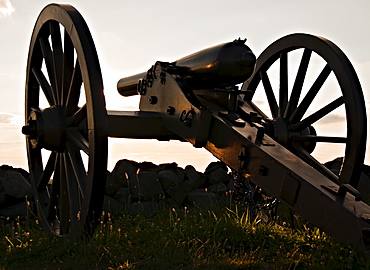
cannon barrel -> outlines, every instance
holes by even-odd
[[[137,85],[140,79],[141,79],[145,76],[147,72],[143,72],[143,73],[138,74],[123,78],[118,81],[117,85],[117,89],[119,93],[123,96],[129,96],[136,95],[138,94],[137,89]]]
[[[232,42],[225,43],[208,48],[184,57],[172,63],[167,72],[174,76],[180,77],[191,89],[213,89],[217,87],[226,87],[241,83],[248,79],[253,73],[256,61],[256,57],[248,46],[245,45],[245,40],[238,39]],[[137,87],[139,80],[143,78],[147,73],[145,72],[120,79],[117,84],[117,88],[119,93],[124,96],[129,96],[137,94]]]

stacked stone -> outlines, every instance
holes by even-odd
[[[20,216],[27,216],[27,206],[26,199],[32,199],[32,190],[31,185],[29,181],[29,174],[25,170],[18,168],[14,168],[5,164],[0,167],[0,216],[5,217],[16,218]]]
[[[370,166],[368,165],[363,164],[362,169],[361,167],[362,173],[361,171],[360,177],[357,188],[358,191],[360,191],[362,198],[369,202],[370,198]],[[342,167],[343,157],[339,157],[335,159],[324,164],[327,168],[331,170],[334,174],[338,175],[339,174]]]
[[[213,205],[224,205],[230,202],[231,198],[230,191],[233,186],[227,167],[222,162],[212,162],[206,169],[204,173],[197,172],[193,166],[189,165],[184,169],[180,167],[175,163],[156,165],[150,162],[136,163],[138,162],[123,159],[118,161],[112,172],[108,174],[105,199],[103,210],[110,212],[115,212],[124,209],[134,213],[143,212],[151,212],[157,209],[160,204],[173,208],[186,207],[184,206],[203,208]]]
[[[155,211],[161,204],[171,208],[195,207],[200,208],[217,205],[228,205],[231,200],[231,192],[234,188],[232,179],[225,164],[218,162],[211,162],[204,173],[197,172],[193,166],[189,165],[183,169],[175,163],[156,165],[150,162],[144,162],[140,163],[124,159],[117,162],[112,172],[107,172],[107,180],[103,210],[111,213],[123,210],[128,210],[132,213],[149,212]],[[33,198],[31,185],[29,181],[29,174],[25,170],[2,164],[0,168],[0,218],[5,217],[14,218],[27,216],[28,203],[32,203]],[[359,182],[358,189],[366,200],[370,200],[370,166],[363,165],[362,172]],[[338,158],[324,165],[336,174],[341,170],[342,158]]]

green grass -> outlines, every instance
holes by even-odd
[[[44,234],[37,220],[9,222],[0,226],[0,269],[368,269],[369,263],[360,259],[350,247],[337,243],[318,229],[302,225],[299,229],[293,229],[280,220],[275,223],[264,224],[248,219],[247,215],[238,211],[237,206],[232,209],[227,208],[208,210],[183,209],[179,210],[163,210],[152,214],[133,216],[122,213],[114,215],[104,214],[103,219],[92,239],[88,241],[79,240],[73,243],[60,242]]]

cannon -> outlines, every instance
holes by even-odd
[[[37,19],[31,39],[27,66],[25,108],[25,124],[22,130],[26,137],[30,176],[40,220],[46,232],[62,238],[72,238],[93,232],[102,209],[107,168],[107,137],[168,140],[179,140],[207,150],[240,176],[257,186],[339,241],[348,243],[368,254],[370,242],[370,207],[362,199],[358,185],[365,155],[366,135],[366,119],[365,104],[359,80],[349,60],[337,46],[325,38],[306,34],[292,34],[279,39],[266,48],[257,59],[244,40],[239,39],[203,50],[173,62],[156,62],[147,72],[120,79],[117,85],[119,93],[124,96],[140,95],[139,111],[106,111],[102,79],[97,53],[87,25],[78,11],[69,5],[50,4],[44,8]],[[343,149],[344,153],[340,168],[336,171],[329,170],[315,156],[315,149],[322,143]],[[343,134],[339,136],[320,132],[320,121],[337,115],[339,109],[345,124]],[[305,83],[310,75],[314,82],[307,87]],[[317,108],[314,104],[317,100],[325,102]],[[328,83],[330,89],[325,92],[323,86]],[[292,68],[297,71],[292,77]],[[298,64],[291,64],[292,58]]]

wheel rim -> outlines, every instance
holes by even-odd
[[[74,237],[79,236],[84,232],[93,232],[97,219],[100,215],[104,194],[107,160],[107,137],[105,133],[107,125],[107,116],[104,99],[102,78],[98,58],[91,35],[84,20],[77,10],[68,5],[59,5],[53,4],[46,7],[40,14],[35,26],[31,40],[28,60],[26,84],[26,124],[22,130],[27,139],[27,148],[30,176],[41,221],[45,230],[50,233],[62,237]]]
[[[244,96],[245,101],[250,102],[265,119],[268,127],[268,134],[329,178],[341,184],[346,183],[357,186],[365,154],[366,136],[366,115],[364,99],[360,84],[353,67],[346,56],[338,47],[328,40],[320,37],[304,34],[294,34],[282,38],[273,43],[264,51],[258,59],[255,71],[251,78],[243,84],[242,90],[248,90],[249,94]],[[323,166],[319,160],[311,153],[316,145],[323,142],[333,145],[345,145],[344,158],[339,172],[335,175]],[[316,127],[322,126],[326,117],[334,117],[338,110],[345,110],[346,130],[344,136],[326,136],[317,132]],[[330,97],[325,104],[315,108],[313,104],[322,96],[331,92],[331,87],[329,92],[324,89],[330,78],[334,80],[339,90]],[[259,87],[265,90],[260,90],[267,99],[271,117],[266,116],[255,104],[256,94]],[[296,69],[297,73],[292,76],[291,87],[288,86],[291,75],[290,63],[288,59],[294,54],[299,54],[300,60]],[[319,71],[313,78],[313,84],[307,84],[306,80],[311,69],[318,69],[313,62],[316,58],[323,63]],[[277,87],[271,83],[269,70],[275,66],[278,70]],[[303,87],[307,87],[307,92],[302,91]]]

